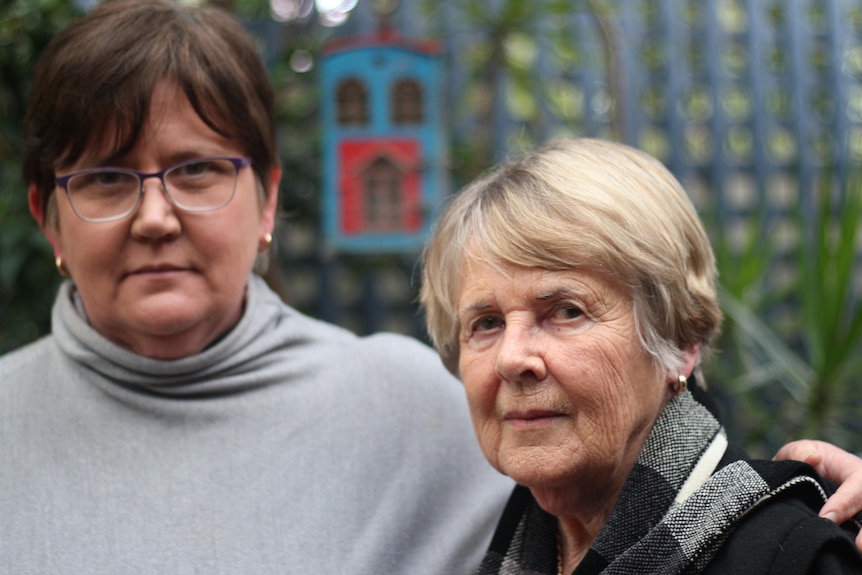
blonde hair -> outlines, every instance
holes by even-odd
[[[657,366],[669,372],[680,367],[681,349],[699,343],[703,354],[720,327],[721,315],[715,290],[716,268],[709,240],[692,204],[679,183],[660,162],[639,150],[617,143],[588,139],[560,139],[551,141],[524,157],[503,164],[489,174],[470,184],[449,202],[424,253],[423,278],[420,299],[426,313],[429,334],[447,369],[457,374],[459,327],[457,309],[464,266],[477,244],[488,256],[513,265],[554,270],[587,269],[618,280],[629,290],[640,341]]]

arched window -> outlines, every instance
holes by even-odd
[[[391,95],[392,113],[392,120],[395,125],[412,125],[421,124],[424,120],[424,105],[423,90],[421,84],[414,80],[407,79],[396,82],[393,86]]]
[[[337,121],[339,125],[350,126],[366,125],[369,121],[368,102],[367,90],[365,84],[360,80],[354,78],[350,78],[341,82],[338,86],[337,91]]]
[[[405,224],[404,219],[404,207],[403,178],[398,167],[386,158],[382,157],[373,161],[368,167],[364,174],[363,183],[363,199],[364,221],[367,230],[381,232],[402,230]]]

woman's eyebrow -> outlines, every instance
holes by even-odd
[[[480,300],[473,303],[468,304],[459,308],[458,309],[458,314],[460,315],[480,312],[485,311],[493,307],[490,303],[484,300]]]
[[[567,287],[561,287],[559,288],[555,288],[551,290],[544,291],[538,294],[535,299],[539,301],[544,301],[569,298],[577,296],[580,294],[577,290]]]

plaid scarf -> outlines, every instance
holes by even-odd
[[[576,571],[576,575],[597,573],[608,574],[669,574],[702,572],[739,521],[747,512],[773,497],[792,489],[794,496],[803,498],[816,510],[825,502],[827,489],[808,466],[797,462],[747,461],[737,460],[717,469],[728,447],[724,428],[702,402],[704,393],[692,385],[692,390],[673,398],[657,420],[607,522]],[[557,520],[539,507],[527,488],[518,485],[510,498],[478,575],[555,575],[557,571]]]

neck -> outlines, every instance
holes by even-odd
[[[561,559],[561,572],[567,574],[572,573],[577,566],[584,558],[605,522],[604,516],[599,520],[594,520],[588,523],[569,517],[559,517],[558,531],[559,555]]]
[[[558,529],[559,555],[562,559],[562,573],[570,574],[584,557],[609,518],[623,486],[615,482],[584,481],[580,484],[593,485],[604,485],[602,490],[587,489],[531,488],[531,492],[539,506],[558,519]]]

